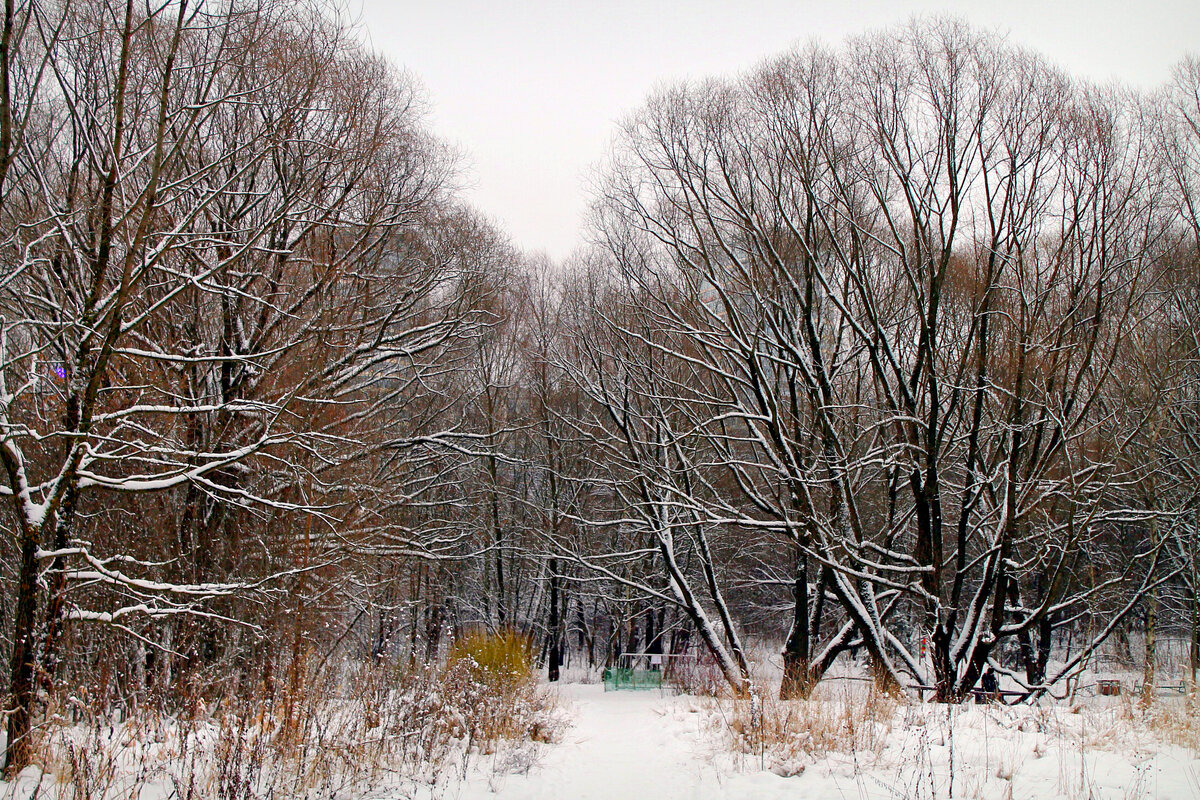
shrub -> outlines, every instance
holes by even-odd
[[[494,633],[483,630],[475,630],[458,639],[452,647],[448,657],[447,665],[450,670],[464,669],[474,681],[500,693],[506,693],[533,680],[532,657],[532,645],[529,637],[510,630]]]
[[[555,713],[554,698],[539,687],[533,672],[532,646],[528,637],[512,631],[493,633],[481,630],[469,633],[456,641],[448,657],[445,682],[448,690],[453,693],[455,703],[465,710],[463,718],[469,743],[481,752],[492,753],[500,740],[543,742],[553,741],[563,723]]]

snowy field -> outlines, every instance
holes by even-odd
[[[377,756],[388,727],[378,721],[357,725],[362,708],[337,726],[332,718],[313,718],[318,753],[300,761],[273,762],[270,748],[253,746],[268,739],[263,720],[239,732],[216,718],[178,735],[178,722],[154,728],[127,722],[113,728],[64,727],[47,773],[28,767],[14,783],[0,783],[1,800],[163,800],[284,798],[467,800],[714,800],[718,798],[898,800],[1195,800],[1200,798],[1200,727],[1178,695],[1163,698],[1148,712],[1126,697],[1089,697],[1078,706],[1059,702],[1039,706],[945,705],[901,701],[870,691],[868,683],[834,679],[822,684],[812,700],[786,703],[766,697],[760,702],[692,696],[663,690],[606,692],[599,684],[566,683],[540,690],[552,698],[557,727],[547,740],[499,740],[484,746],[450,736],[407,769],[393,748],[391,762]],[[427,732],[446,716],[432,706],[415,709],[412,689],[387,701],[424,721],[404,730]],[[305,764],[301,778],[281,776],[296,763]],[[393,744],[410,734],[394,734]]]
[[[831,753],[800,763],[772,763],[771,755],[731,751],[721,708],[712,700],[656,692],[606,692],[598,685],[563,685],[558,692],[572,710],[574,724],[560,744],[547,746],[536,762],[508,772],[503,763],[477,771],[452,795],[467,800],[534,800],[652,798],[659,800],[726,798],[852,798],[859,800],[974,798],[1025,800],[1127,799],[1190,800],[1200,797],[1200,760],[1193,749],[1165,742],[1147,725],[1132,718],[1129,705],[1121,703],[1078,709],[1056,706],[1041,708],[970,705],[951,707],[928,704],[896,705],[890,719],[875,721],[872,749]]]

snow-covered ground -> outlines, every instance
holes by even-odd
[[[548,746],[539,762],[520,774],[501,775],[482,771],[468,780],[462,788],[461,800],[610,800],[651,798],[665,800],[722,797],[754,798],[795,797],[795,784],[770,773],[736,773],[727,768],[714,755],[714,741],[707,731],[706,717],[695,698],[665,694],[658,691],[627,691],[605,692],[602,685],[565,684],[558,689],[560,697],[570,705],[573,724],[560,744]]]
[[[332,717],[318,720],[323,736],[314,746],[326,755],[301,762],[322,775],[287,779],[296,764],[272,760],[272,750],[252,746],[263,739],[263,725],[237,732],[218,720],[182,728],[170,723],[154,728],[132,722],[114,728],[77,726],[62,729],[46,775],[31,767],[10,785],[0,781],[0,800],[171,800],[175,798],[325,798],[335,800],[642,800],[716,800],[720,798],[780,800],[1200,800],[1200,722],[1188,716],[1181,696],[1164,697],[1148,712],[1126,698],[1088,697],[1076,704],[1049,702],[1042,706],[946,705],[899,701],[870,691],[870,683],[839,678],[822,684],[813,700],[793,703],[704,698],[661,691],[605,691],[601,684],[565,683],[546,689],[558,698],[554,742],[500,740],[484,747],[453,739],[434,757],[404,770],[404,761],[369,761],[386,728],[335,724]],[[414,712],[414,725],[398,728],[397,741],[435,725],[442,712],[417,708],[406,693],[397,702]]]
[[[598,685],[563,685],[557,690],[574,717],[561,743],[547,746],[538,758],[516,766],[495,762],[473,774],[451,794],[465,800],[567,800],[640,798],[706,800],[715,798],[901,800],[925,798],[1009,798],[1013,800],[1141,800],[1195,800],[1200,797],[1200,760],[1193,749],[1167,743],[1139,722],[1120,703],[1092,708],[910,705],[898,704],[887,719],[869,723],[881,726],[871,749],[828,753],[782,763],[764,746],[762,753],[730,752],[725,706],[712,701],[657,692],[606,692]]]

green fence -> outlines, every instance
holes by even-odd
[[[626,690],[655,689],[662,688],[662,670],[622,668],[606,668],[603,673],[603,680],[606,691],[617,690]]]

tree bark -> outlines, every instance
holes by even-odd
[[[555,557],[549,560],[550,582],[549,615],[549,646],[548,681],[555,682],[559,680],[562,657],[562,640],[559,601],[559,588],[558,561]]]
[[[784,670],[780,691],[780,699],[806,699],[813,689],[810,672],[811,646],[809,632],[809,591],[807,575],[807,559],[804,553],[799,553],[797,563],[796,574],[793,588],[794,608],[791,630],[785,645],[783,654]]]
[[[1141,702],[1143,706],[1148,708],[1153,704],[1155,697],[1156,665],[1156,632],[1158,603],[1157,590],[1151,590],[1147,599],[1147,608],[1145,632],[1145,644],[1143,686]]]
[[[24,526],[22,532],[17,604],[14,625],[13,649],[10,662],[9,704],[7,710],[7,742],[5,752],[5,774],[11,780],[29,762],[30,752],[29,735],[35,692],[34,680],[36,663],[35,640],[35,624],[39,575],[37,554],[40,528]]]

